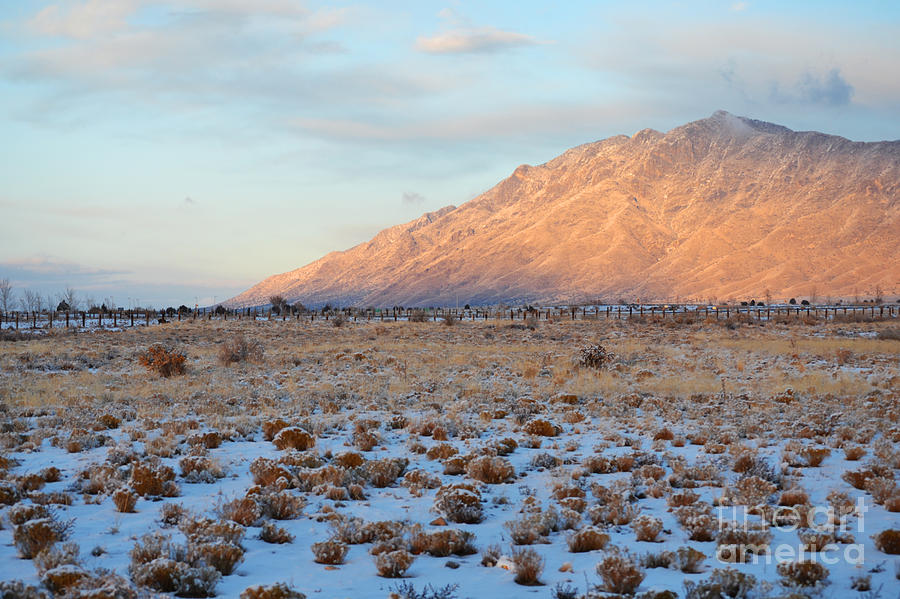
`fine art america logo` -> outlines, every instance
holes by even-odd
[[[755,564],[761,561],[767,564],[789,561],[809,561],[832,565],[843,561],[852,565],[864,564],[864,545],[856,542],[854,533],[865,533],[865,514],[868,510],[863,498],[859,497],[855,505],[842,506],[838,511],[834,506],[781,506],[761,505],[754,507],[718,506],[719,542],[715,558],[724,563],[751,562]],[[776,532],[795,533],[796,542],[772,543],[772,525]]]

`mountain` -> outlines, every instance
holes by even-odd
[[[900,281],[900,141],[863,143],[816,132],[796,132],[782,126],[720,112],[663,133],[649,129],[579,146],[540,166],[523,165],[486,193],[458,207],[449,206],[411,222],[383,230],[371,240],[345,251],[333,252],[297,270],[270,277],[225,303],[233,307],[264,305],[273,293],[309,305],[416,306],[469,304],[575,302],[598,299],[685,300],[729,299],[800,296],[849,296],[882,290],[896,294]]]

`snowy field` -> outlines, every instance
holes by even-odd
[[[39,337],[0,342],[0,597],[129,597],[167,592],[170,596],[371,598],[558,597],[897,597],[900,579],[900,493],[895,485],[900,461],[900,342],[896,321],[857,323],[681,319],[669,320],[517,322],[502,321],[346,323],[317,322],[181,322],[116,331],[55,330]],[[171,351],[148,352],[156,343]]]

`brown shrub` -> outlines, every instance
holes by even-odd
[[[68,537],[72,522],[62,523],[51,516],[28,520],[14,527],[13,534],[13,541],[20,556],[26,559],[31,559],[43,550],[48,548],[57,542],[63,541]]]
[[[349,548],[347,544],[332,539],[327,541],[318,542],[311,545],[311,550],[314,555],[314,561],[318,563],[336,565],[343,564]]]
[[[507,482],[511,480],[515,477],[515,471],[513,467],[507,459],[500,457],[481,456],[470,461],[467,467],[467,474],[472,478],[488,484],[498,484]]]
[[[544,567],[545,562],[538,552],[531,548],[514,549],[511,556],[515,570],[515,576],[514,581],[518,584],[528,586],[534,586],[542,584],[539,579]]]
[[[475,537],[474,533],[453,529],[449,529],[428,533],[421,532],[411,535],[410,543],[413,553],[426,553],[435,557],[446,557],[452,555],[464,556],[473,554],[477,552],[473,544]]]
[[[375,558],[375,564],[379,576],[390,578],[398,578],[403,576],[416,558],[407,551],[403,549],[399,550],[380,553]]]
[[[245,527],[252,526],[259,521],[262,516],[262,511],[256,501],[249,497],[235,499],[218,506],[217,512],[220,517],[237,523]]]
[[[402,475],[409,463],[409,460],[405,458],[384,458],[386,459],[373,460],[366,462],[365,467],[366,474],[369,481],[372,485],[378,488],[382,488],[390,486]]]
[[[781,506],[786,506],[790,507],[807,504],[809,500],[808,494],[802,488],[797,487],[789,489],[782,492],[779,498],[778,504]]]
[[[238,563],[243,562],[244,550],[240,547],[232,543],[221,541],[208,542],[192,544],[190,551],[189,558],[191,562],[201,561],[214,568],[220,573],[225,576],[230,575],[234,570]]]
[[[39,505],[18,504],[11,507],[7,513],[7,517],[10,523],[14,526],[20,525],[28,521],[43,518],[48,518],[52,517],[52,513],[46,507]]]
[[[659,534],[663,528],[662,520],[648,515],[640,515],[632,520],[631,525],[636,534],[636,541],[655,542]]]
[[[879,550],[887,554],[894,555],[900,554],[900,530],[894,529],[887,529],[873,536],[875,547]]]
[[[474,485],[464,484],[444,485],[438,490],[435,500],[435,509],[450,521],[458,523],[468,523],[473,524],[481,522],[483,518],[483,512],[480,493]]]
[[[889,478],[877,476],[866,481],[865,486],[865,490],[871,494],[873,501],[877,504],[882,505],[889,499],[895,496],[897,492],[897,485],[893,478]]]
[[[293,589],[287,583],[278,583],[266,586],[260,585],[249,587],[242,592],[239,599],[306,599],[305,595]]]
[[[568,548],[570,552],[577,553],[586,552],[603,549],[606,547],[610,539],[609,535],[594,527],[588,526],[570,535],[567,539]]]
[[[162,523],[166,526],[177,526],[187,513],[185,509],[182,505],[173,503],[165,503],[160,509],[160,518]]]
[[[777,487],[772,483],[757,476],[747,476],[740,479],[735,483],[733,497],[735,503],[739,505],[753,506],[766,503],[771,495],[776,491]]]
[[[302,510],[305,505],[305,499],[301,496],[285,491],[276,493],[268,493],[259,496],[257,500],[264,516],[277,520],[289,520],[298,518],[301,514]]]
[[[175,473],[170,467],[159,463],[149,462],[137,462],[132,465],[130,484],[131,488],[140,496],[159,496],[174,497],[180,493],[178,486],[174,483]]]
[[[220,363],[227,366],[236,363],[247,361],[258,362],[262,360],[263,352],[263,347],[258,341],[249,341],[242,335],[236,335],[231,339],[222,344],[219,350],[218,359]]]
[[[444,460],[457,454],[460,452],[451,443],[439,443],[429,448],[426,452],[426,457],[431,460]]]
[[[267,458],[259,457],[252,461],[248,469],[253,477],[254,483],[263,487],[275,487],[286,488],[290,486],[293,476],[289,470],[275,461]]]
[[[358,452],[347,451],[339,454],[334,457],[333,462],[338,466],[342,468],[349,469],[359,467],[365,462],[365,458]]]
[[[667,500],[667,505],[674,508],[687,506],[696,503],[699,498],[699,495],[689,490],[678,493],[672,493]]]
[[[862,458],[867,453],[865,448],[858,446],[845,446],[843,450],[847,461],[856,461]]]
[[[271,521],[267,521],[262,526],[259,537],[263,542],[274,544],[280,544],[293,543],[294,537],[286,529],[279,527]]]
[[[653,440],[661,440],[670,441],[674,439],[674,433],[666,427],[664,427],[656,432],[653,437]]]
[[[684,573],[696,573],[701,571],[702,564],[706,557],[703,553],[691,547],[681,547],[674,553],[673,560],[673,565],[679,570]]]
[[[828,577],[829,572],[823,565],[817,562],[807,561],[799,561],[797,562],[782,562],[777,565],[777,572],[782,578],[782,584],[786,586],[798,586],[805,587],[814,586]]]
[[[183,518],[179,525],[179,530],[193,543],[198,543],[218,541],[224,541],[240,547],[245,531],[243,527],[236,523],[223,520],[216,520],[209,518]]]
[[[312,448],[315,444],[315,438],[307,432],[300,428],[296,427],[287,427],[280,430],[273,440],[274,445],[280,450],[290,449],[294,449],[303,451]]]
[[[876,475],[871,469],[865,468],[863,469],[848,471],[844,472],[841,476],[843,480],[855,488],[861,490],[865,490],[866,483],[871,479],[875,477]]]
[[[560,434],[562,429],[557,425],[543,418],[535,418],[525,424],[523,429],[527,434],[539,436],[554,437]]]
[[[132,491],[124,488],[120,488],[113,493],[112,498],[114,504],[117,511],[123,513],[134,513],[138,499],[138,495]]]
[[[155,372],[161,376],[168,377],[184,374],[186,370],[185,365],[186,359],[186,355],[173,349],[168,349],[159,344],[156,344],[151,346],[144,352],[138,356],[139,363],[151,372]]]
[[[608,459],[602,456],[596,455],[589,456],[583,460],[582,465],[588,472],[596,474],[604,474],[616,472],[616,467],[615,462]]]
[[[262,426],[263,436],[266,441],[272,441],[277,434],[283,429],[289,426],[289,423],[282,419],[278,418],[276,419],[263,422]]]
[[[633,557],[629,553],[612,548],[596,567],[597,574],[602,578],[604,590],[614,593],[632,595],[640,585],[646,575]]]

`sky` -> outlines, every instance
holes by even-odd
[[[20,296],[26,289],[49,296],[72,286],[82,299],[112,300],[116,305],[206,305],[226,299],[268,276],[298,268],[326,254],[363,242],[385,227],[413,220],[423,213],[470,200],[524,164],[541,164],[575,145],[651,127],[663,131],[722,110],[803,130],[817,130],[861,141],[900,140],[900,4],[893,2],[609,2],[449,1],[307,2],[291,0],[19,0],[0,2],[0,278],[8,278]]]

